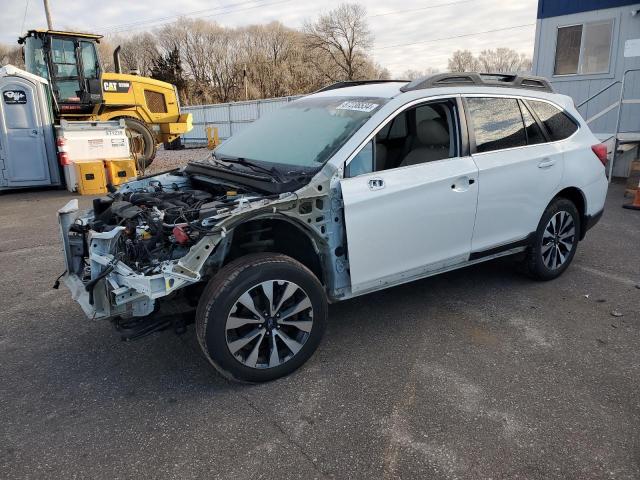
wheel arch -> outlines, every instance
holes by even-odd
[[[579,239],[582,240],[586,234],[587,214],[587,203],[585,194],[578,187],[566,187],[560,191],[555,195],[554,200],[557,198],[564,198],[571,201],[576,207],[580,216],[580,232]]]
[[[153,123],[152,119],[140,112],[140,108],[134,105],[130,107],[120,109],[106,110],[101,113],[97,116],[101,121],[116,120],[128,118],[137,120],[142,122],[146,124]]]
[[[263,252],[268,253],[280,253],[295,259],[311,270],[321,283],[326,287],[327,276],[323,260],[324,240],[302,223],[285,215],[274,215],[269,214],[250,217],[233,227],[231,240],[226,254],[222,262],[223,266],[235,259],[247,254]]]

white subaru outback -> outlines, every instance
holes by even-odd
[[[317,349],[326,326],[328,304],[506,255],[520,254],[524,268],[535,278],[548,281],[560,275],[570,265],[579,242],[602,214],[607,188],[605,169],[607,150],[590,131],[568,97],[554,93],[546,80],[532,76],[465,74],[439,74],[411,82],[382,81],[339,83],[293,102],[256,121],[220,145],[210,157],[181,168],[125,184],[107,196],[95,199],[92,210],[80,213],[75,199],[58,212],[66,262],[65,283],[90,319],[112,319],[124,339],[134,339],[169,326],[181,332],[195,310],[196,334],[206,358],[226,377],[255,383],[282,377],[302,365]]]

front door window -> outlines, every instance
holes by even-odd
[[[53,69],[52,76],[54,77],[60,103],[61,102],[80,102],[80,86],[76,53],[74,41],[65,39],[53,38],[51,44],[51,57],[53,65]]]

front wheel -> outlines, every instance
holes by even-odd
[[[198,340],[206,357],[220,373],[230,379],[248,382],[263,382],[273,380],[291,373],[308,360],[317,348],[326,328],[327,316],[327,301],[323,287],[313,273],[300,263],[286,255],[264,253],[249,255],[233,261],[220,270],[208,284],[200,300],[196,315],[196,327]]]
[[[559,276],[566,270],[573,259],[577,248],[581,228],[579,213],[573,202],[564,198],[557,198],[549,204],[542,216],[536,232],[535,237],[524,261],[524,268],[530,276],[542,280],[550,280]]]

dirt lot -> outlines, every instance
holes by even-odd
[[[516,274],[509,260],[489,263],[332,305],[328,332],[318,352],[297,374],[273,383],[254,386],[229,384],[215,373],[199,352],[192,328],[180,338],[167,331],[130,344],[121,342],[109,323],[88,321],[66,291],[50,289],[62,266],[54,212],[71,197],[61,190],[0,195],[0,263],[3,274],[0,278],[0,478],[277,478],[572,479],[640,479],[640,213],[621,209],[622,187],[613,185],[603,221],[583,241],[573,264],[562,277],[550,283],[536,283]],[[203,152],[183,151],[180,156]]]

